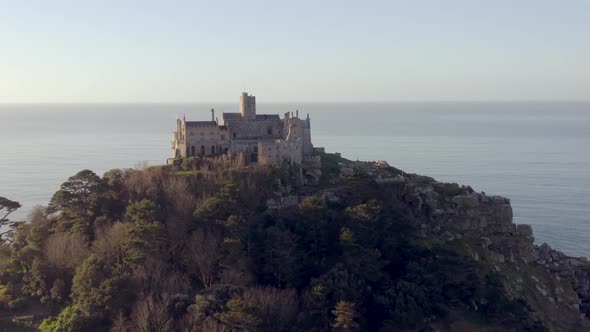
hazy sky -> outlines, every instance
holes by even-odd
[[[590,1],[584,0],[467,0],[349,1],[343,0],[249,1],[124,1],[0,0],[0,102],[71,102],[236,101],[242,89],[254,92],[260,101],[373,101],[397,100],[590,100]]]

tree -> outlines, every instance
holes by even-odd
[[[304,306],[309,317],[311,327],[322,326],[326,328],[330,325],[329,316],[330,310],[335,307],[340,300],[345,299],[351,302],[359,305],[363,309],[369,295],[370,288],[365,281],[349,271],[340,264],[336,264],[333,268],[318,278],[311,280],[309,288],[304,295]],[[364,317],[362,312],[358,317]]]
[[[343,253],[343,260],[348,269],[367,280],[374,282],[384,277],[383,268],[387,262],[382,258],[378,248],[366,248],[358,243],[356,240],[355,235],[350,229],[345,227],[341,230],[340,237],[340,241]]]
[[[268,331],[286,331],[291,330],[296,319],[299,309],[299,305],[296,289],[281,289],[269,287],[254,287],[245,289],[238,297],[252,307],[256,308],[257,315],[261,322],[260,326],[261,330]]]
[[[24,275],[22,279],[24,283],[22,290],[24,293],[32,296],[39,297],[41,302],[44,303],[50,299],[50,287],[52,281],[48,280],[52,277],[46,262],[37,256],[32,261],[28,270]]]
[[[137,302],[134,306],[131,314],[133,323],[134,330],[140,332],[173,332],[173,318],[168,310],[166,300],[158,298],[151,293],[148,297]]]
[[[226,309],[226,304],[232,296],[240,292],[242,288],[227,284],[223,285],[215,285],[212,287],[199,291],[195,297],[195,303],[191,305],[187,308],[188,314],[188,322],[185,324],[192,326],[192,330],[201,331],[223,331],[223,328],[227,330],[227,326],[219,320],[218,315]],[[220,329],[212,329],[211,325],[222,328]]]
[[[119,312],[113,321],[110,332],[129,332],[130,330],[130,325],[128,320],[123,313],[124,312]]]
[[[56,232],[48,237],[45,242],[43,251],[49,264],[58,269],[71,269],[73,272],[73,268],[81,263],[88,255],[88,248],[79,234],[74,233]]]
[[[105,190],[103,194],[103,198],[101,206],[101,214],[114,220],[119,219],[121,215],[125,212],[125,206],[129,195],[125,186],[125,180],[129,172],[128,170],[112,169],[104,174],[102,180],[105,186]]]
[[[96,255],[91,255],[78,267],[73,279],[72,292],[72,299],[74,303],[79,309],[83,316],[91,318],[106,318],[118,312],[124,304],[129,303],[131,289],[128,278],[119,271],[112,268],[104,262],[98,259]]]
[[[156,221],[140,221],[131,227],[128,231],[123,241],[124,255],[124,261],[134,266],[140,265],[148,256],[152,256],[153,258],[160,257],[166,245],[166,231],[162,224]]]
[[[2,224],[8,222],[8,216],[14,212],[19,208],[21,207],[21,204],[15,201],[13,201],[7,198],[0,196],[0,223]]]
[[[258,309],[240,298],[231,298],[226,304],[227,310],[215,316],[223,323],[235,329],[250,331],[254,330],[262,323],[258,315]]]
[[[296,280],[298,263],[297,265],[298,254],[296,244],[296,238],[294,234],[286,230],[282,230],[274,226],[266,230],[264,253],[264,271],[272,275],[278,287],[282,287],[288,284],[293,284]]]
[[[208,288],[212,286],[220,269],[220,262],[222,258],[221,245],[223,240],[221,234],[215,230],[207,232],[203,227],[199,227],[192,235],[188,244],[185,259],[186,264],[192,272],[196,273],[203,284],[204,287]]]
[[[126,262],[136,265],[141,263],[147,255],[158,255],[162,252],[166,244],[166,231],[161,222],[161,214],[159,206],[150,200],[144,199],[144,200],[133,202],[127,208],[125,215],[127,219],[133,222],[133,226],[130,227],[123,241],[123,247],[125,251],[125,258]]]
[[[13,231],[12,226],[14,226],[14,223],[11,223],[8,218],[11,214],[21,207],[21,204],[17,202],[4,197],[0,196],[0,229],[4,226],[10,226],[11,229],[1,232],[0,233],[0,240],[1,242],[4,235],[9,235]]]
[[[53,196],[48,207],[48,212],[52,213],[57,212],[62,212],[67,217],[72,219],[79,218],[84,218],[95,215],[98,204],[99,195],[103,189],[103,183],[99,176],[90,170],[82,170],[62,184],[60,188]]]
[[[117,263],[123,263],[125,251],[124,242],[129,231],[134,225],[130,223],[117,222],[113,224],[102,228],[97,231],[95,239],[92,244],[91,251],[99,257],[100,259],[112,264]]]
[[[143,221],[152,222],[161,222],[162,218],[161,211],[160,207],[155,203],[148,199],[141,200],[132,202],[127,208],[125,214],[125,218],[131,222],[138,223]]]
[[[335,317],[333,324],[333,328],[338,331],[352,331],[356,330],[360,327],[354,320],[355,316],[357,315],[355,311],[355,304],[347,301],[340,300],[332,312]]]
[[[194,216],[207,223],[223,223],[232,215],[238,214],[238,207],[237,200],[239,192],[235,185],[231,182],[224,185],[215,196],[210,197],[200,204],[194,213]]]
[[[336,253],[339,233],[339,229],[337,223],[332,221],[328,213],[328,209],[322,198],[311,196],[306,198],[299,204],[297,214],[297,221],[295,225],[295,231],[299,238],[299,244],[306,252],[306,259],[304,264],[308,274],[314,274],[319,273],[322,268],[321,266],[326,258]]]
[[[80,314],[80,312],[76,306],[69,306],[64,308],[56,318],[52,318],[50,317],[43,320],[38,329],[42,332],[78,332],[82,331],[84,321]]]

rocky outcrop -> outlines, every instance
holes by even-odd
[[[469,187],[437,182],[430,178],[416,175],[405,175],[405,183],[408,201],[415,202],[416,213],[428,215],[428,222],[420,225],[422,236],[431,240],[450,241],[462,239],[478,246],[480,251],[473,250],[479,260],[482,252],[489,258],[496,270],[511,269],[531,271],[531,281],[536,291],[550,304],[560,305],[573,310],[578,310],[590,319],[590,263],[585,257],[572,257],[553,249],[547,244],[538,245],[534,243],[533,229],[530,225],[514,224],[512,210],[509,199],[476,192]],[[574,289],[577,296],[568,298],[566,292],[567,285]],[[517,281],[514,287],[515,295],[524,288]],[[521,277],[520,283],[524,283]]]
[[[470,186],[463,186],[453,183],[440,183],[429,177],[405,173],[390,166],[384,162],[360,162],[344,162],[339,164],[341,178],[366,177],[374,180],[377,185],[398,187],[403,198],[421,224],[417,226],[421,236],[429,241],[449,242],[459,240],[472,245],[471,253],[476,260],[488,259],[494,270],[506,273],[506,287],[512,292],[514,297],[528,297],[530,302],[536,302],[540,307],[551,306],[571,312],[579,312],[590,318],[590,262],[585,258],[568,256],[543,244],[539,246],[534,243],[533,229],[530,225],[514,224],[512,208],[509,199],[480,192],[475,192]],[[558,330],[577,330],[569,326],[561,326],[553,329]],[[334,200],[334,193],[330,193],[330,197]]]

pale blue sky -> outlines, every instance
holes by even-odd
[[[243,89],[254,92],[260,101],[378,101],[401,100],[590,100],[590,1],[501,0],[323,1],[123,1],[0,0],[0,102],[146,102],[235,101]]]

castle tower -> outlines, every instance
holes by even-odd
[[[242,116],[242,119],[247,120],[255,120],[256,116],[256,105],[255,96],[250,96],[247,92],[243,92],[240,98],[240,112]]]

